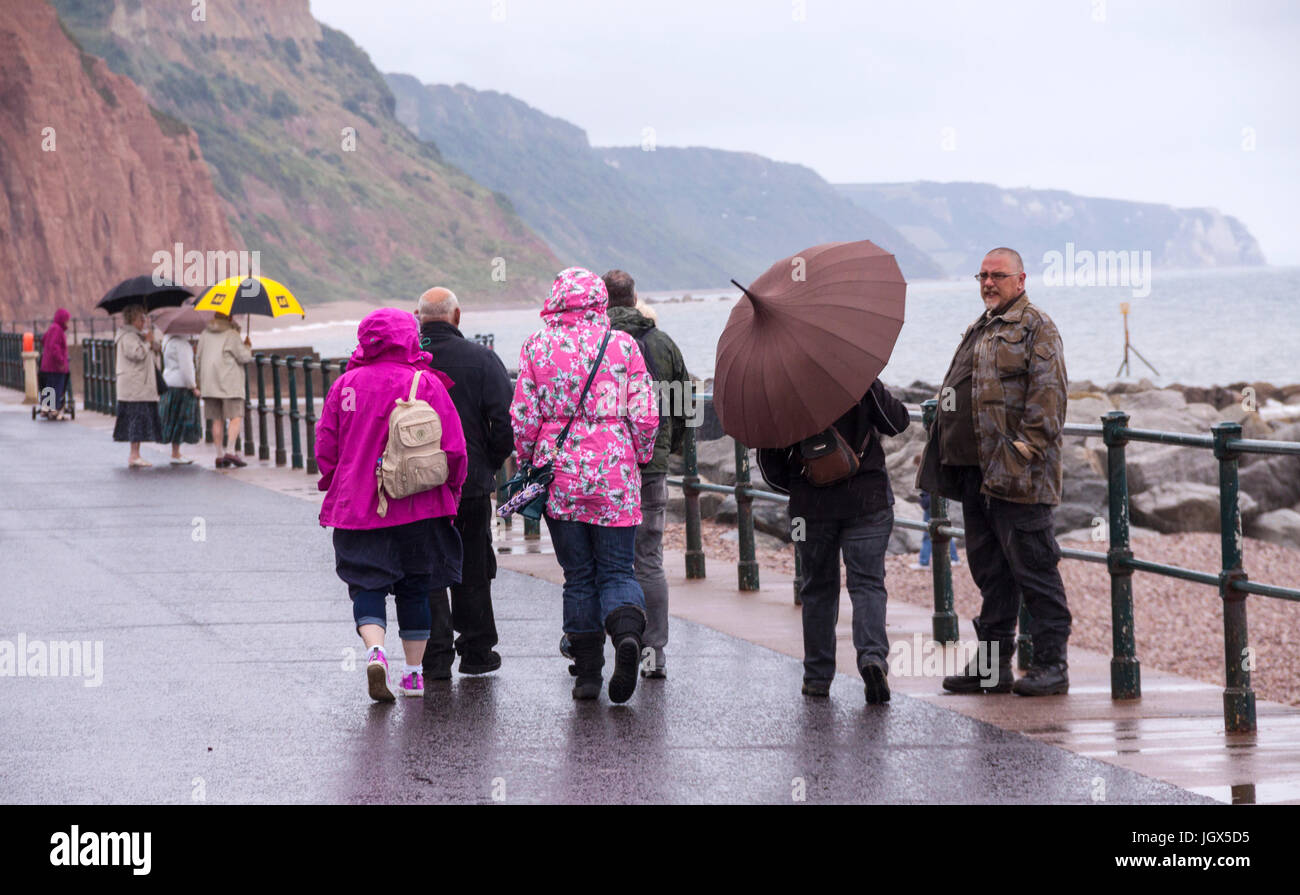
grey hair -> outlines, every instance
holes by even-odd
[[[985,254],[987,255],[1002,255],[1012,258],[1016,264],[1019,272],[1024,272],[1024,267],[1023,262],[1019,253],[1013,249],[1005,247],[996,247]]]
[[[459,307],[459,303],[455,294],[449,290],[443,290],[446,294],[438,297],[430,298],[429,293],[435,291],[431,289],[420,297],[417,312],[419,317],[422,322],[438,320],[450,321]]]

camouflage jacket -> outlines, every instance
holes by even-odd
[[[1009,308],[988,322],[975,345],[972,382],[972,409],[983,482],[982,493],[1012,502],[1058,505],[1062,483],[1062,431],[1066,417],[1067,379],[1061,338],[1052,320],[1022,294]],[[939,394],[940,408],[930,429],[915,486],[957,500],[961,496],[940,465],[938,432],[944,416],[945,395]],[[1028,458],[1014,443],[1024,444]]]

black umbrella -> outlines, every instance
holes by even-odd
[[[151,275],[141,275],[121,282],[111,290],[95,305],[110,314],[119,313],[130,305],[142,305],[149,311],[159,308],[178,306],[193,295],[190,290],[164,279],[156,279]]]

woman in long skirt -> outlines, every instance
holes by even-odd
[[[168,389],[161,397],[159,405],[162,428],[162,441],[172,445],[171,465],[190,465],[194,460],[181,455],[181,443],[197,444],[202,436],[200,416],[199,392],[196,380],[193,348],[188,339],[178,334],[166,335],[163,341],[163,377]]]
[[[162,442],[163,438],[158,409],[158,395],[156,373],[159,357],[151,324],[144,306],[134,305],[124,309],[124,325],[116,339],[117,415],[113,436],[115,441],[130,442],[129,467],[151,467],[151,463],[139,456],[141,442]]]

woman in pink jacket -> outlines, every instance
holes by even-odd
[[[43,337],[39,373],[42,413],[47,419],[62,419],[69,376],[69,363],[66,330],[70,315],[66,309],[59,308]],[[53,394],[48,397],[45,391],[52,388]]]
[[[565,575],[563,627],[569,641],[577,679],[572,693],[575,699],[596,699],[601,689],[605,632],[615,647],[615,667],[608,690],[611,701],[626,702],[634,693],[645,621],[644,596],[634,576],[633,559],[636,526],[641,523],[639,465],[651,460],[659,421],[646,364],[632,335],[611,330],[607,313],[608,294],[601,278],[583,268],[569,268],[559,274],[541,314],[545,326],[524,342],[511,414],[518,462],[540,466],[552,461],[554,474],[545,513],[554,548]],[[589,392],[579,409],[578,398],[607,336],[606,349]],[[557,437],[571,417],[574,423],[557,457],[555,447]]]
[[[338,576],[348,585],[357,629],[367,649],[367,674],[371,698],[392,701],[384,643],[387,595],[393,592],[405,660],[399,692],[412,697],[423,695],[422,660],[431,625],[429,593],[461,581],[462,544],[453,524],[467,470],[466,444],[459,417],[447,389],[452,380],[428,366],[431,356],[418,348],[418,326],[413,315],[395,309],[379,309],[361,320],[358,331],[359,345],[350,358],[347,372],[331,385],[317,427],[316,455],[321,477],[317,487],[327,493],[320,513],[321,526],[332,526]],[[407,398],[415,373],[421,373],[416,397],[427,402],[439,415],[442,428],[441,447],[447,456],[448,478],[444,485],[403,498],[388,498],[386,516],[379,516],[376,469],[388,441],[388,420],[397,400]]]

